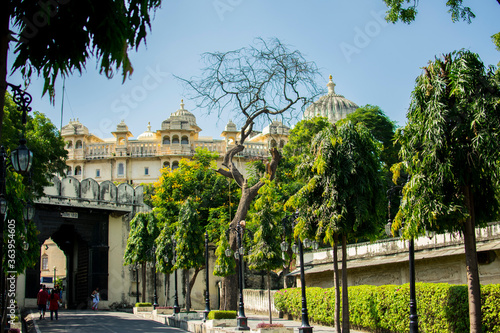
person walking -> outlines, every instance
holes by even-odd
[[[46,290],[46,286],[45,285],[41,285],[41,289],[39,291],[37,295],[37,303],[38,309],[40,313],[40,320],[43,320],[45,316],[46,309],[47,303],[49,296]]]
[[[96,288],[92,293],[91,298],[92,296],[92,310],[98,310],[98,304],[100,300],[99,289],[100,288]]]
[[[54,289],[49,297],[49,308],[50,312],[51,320],[53,320],[53,315],[55,312],[55,319],[58,320],[58,314],[59,302],[60,298],[59,295],[59,291],[56,289]]]

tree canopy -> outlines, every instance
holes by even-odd
[[[58,75],[66,76],[76,72],[82,73],[89,59],[95,57],[99,63],[100,72],[111,78],[117,70],[121,69],[123,80],[132,73],[133,69],[128,53],[130,48],[137,48],[144,41],[151,22],[150,12],[160,7],[162,0],[133,0],[119,1],[115,0],[47,1],[29,1],[16,0],[0,2],[0,97],[4,95],[6,87],[8,48],[13,47],[15,55],[12,71],[20,70],[27,80],[35,73],[45,79],[43,93],[49,92],[50,96],[54,96],[54,84]],[[0,113],[0,139],[2,126],[3,113]],[[3,98],[0,98],[0,111],[3,110]]]

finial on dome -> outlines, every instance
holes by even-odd
[[[183,110],[184,110],[184,106],[183,99],[181,99],[180,109]]]
[[[332,80],[332,75],[329,76],[329,81],[327,85],[328,89],[328,93],[331,94],[329,93],[335,94],[335,93],[334,89],[336,85]]]
[[[149,121],[148,123],[147,130],[150,131],[151,131],[151,126]]]

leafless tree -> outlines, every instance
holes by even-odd
[[[218,117],[229,112],[237,124],[243,124],[235,145],[226,152],[222,164],[223,168],[219,168],[217,172],[235,181],[241,189],[241,198],[230,227],[234,227],[245,218],[251,203],[264,183],[260,181],[251,187],[233,162],[233,158],[245,149],[244,143],[252,133],[254,126],[258,126],[279,116],[286,124],[301,115],[304,107],[321,93],[316,84],[319,73],[315,63],[306,61],[299,51],[292,51],[277,39],[265,40],[258,38],[253,45],[232,51],[209,53],[202,55],[207,65],[203,70],[201,78],[179,79],[187,85],[192,93],[192,99],[197,100],[197,107],[206,110],[207,114],[217,113]],[[237,278],[233,275],[225,279],[223,288],[229,309],[237,309]],[[273,146],[270,150],[270,160],[266,161],[266,172],[270,180],[274,178],[282,154]],[[230,242],[232,249],[236,248],[236,238],[231,233]]]

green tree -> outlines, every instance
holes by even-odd
[[[39,253],[35,251],[24,251],[23,246],[26,242],[31,249],[39,247],[36,228],[35,224],[31,221],[24,221],[22,215],[24,206],[43,193],[43,186],[49,185],[52,177],[55,173],[64,174],[66,167],[65,161],[67,157],[64,141],[53,124],[42,113],[34,112],[28,118],[25,130],[21,122],[21,113],[17,108],[10,95],[6,93],[4,110],[5,118],[4,128],[6,133],[0,141],[1,146],[5,148],[7,156],[10,156],[11,152],[19,146],[20,133],[26,132],[29,147],[34,156],[30,177],[18,175],[8,163],[7,167],[5,187],[8,206],[7,219],[16,221],[16,265],[15,269],[18,273],[22,273],[28,267],[35,265],[39,258]],[[4,261],[4,270],[13,271],[5,266],[8,261]],[[6,237],[3,244],[7,244]]]
[[[384,1],[388,8],[386,19],[389,22],[395,23],[399,21],[409,24],[414,21],[418,12],[417,7],[419,1],[413,0],[384,0]],[[452,22],[463,21],[470,23],[476,17],[469,6],[463,6],[463,0],[447,0],[446,5],[449,9],[448,11],[451,15]],[[491,36],[493,41],[497,48],[500,48],[500,32]],[[496,1],[500,4],[500,0]]]
[[[95,56],[100,63],[100,72],[111,78],[115,71],[121,68],[124,81],[133,70],[128,53],[129,46],[137,49],[146,36],[151,21],[150,12],[159,8],[162,0],[134,0],[118,1],[114,0],[52,1],[30,1],[14,0],[12,1],[2,1],[0,5],[0,96],[4,96],[6,90],[7,66],[7,58],[9,47],[13,48],[16,55],[13,65],[13,72],[20,70],[27,80],[35,73],[45,78],[44,93],[48,91],[53,99],[55,79],[60,75],[67,76],[76,71],[81,74],[85,69],[88,59]],[[4,100],[0,97],[0,140],[2,137],[3,111]]]
[[[204,268],[203,254],[204,230],[208,230],[210,239],[215,240],[220,238],[220,227],[215,225],[219,221],[212,210],[230,211],[229,203],[231,198],[236,203],[235,195],[236,187],[231,188],[226,178],[215,172],[218,155],[205,149],[197,149],[193,160],[182,159],[179,164],[179,168],[174,170],[164,169],[159,181],[155,185],[155,193],[152,197],[152,202],[162,224],[161,231],[156,243],[158,247],[157,256],[161,271],[168,272],[178,268],[187,269],[194,269],[194,273],[189,282],[186,302],[190,301],[190,291],[200,270]],[[176,245],[177,260],[174,266],[171,265],[173,241]],[[191,306],[188,302],[185,306]]]
[[[231,227],[235,228],[239,222],[245,219],[252,202],[265,182],[259,181],[250,187],[248,181],[233,162],[233,158],[245,150],[245,141],[252,135],[254,126],[262,121],[278,115],[287,119],[296,116],[299,106],[304,107],[320,93],[315,83],[315,78],[319,73],[315,64],[307,61],[299,51],[292,51],[277,39],[266,41],[257,38],[256,45],[232,51],[209,53],[204,55],[207,66],[203,71],[203,78],[180,79],[193,90],[193,98],[198,100],[198,106],[207,109],[208,113],[215,112],[219,115],[228,109],[243,124],[235,143],[224,155],[222,166],[217,172],[230,179],[234,179],[241,190],[241,198],[236,212],[231,222]],[[228,303],[230,309],[237,309],[237,283],[235,275],[224,278],[224,290],[228,289]],[[281,155],[277,148],[272,148],[270,152],[271,158],[266,167],[266,172],[271,180],[274,178]],[[236,239],[232,233],[230,239],[231,249],[236,250]]]
[[[276,190],[277,185],[276,180],[270,181],[265,180],[265,184],[259,191],[260,197],[254,202],[254,214],[252,214],[252,223],[258,227],[254,234],[251,254],[248,257],[249,266],[251,269],[264,270],[267,272],[267,282],[269,302],[269,320],[272,325],[271,299],[270,294],[271,286],[270,271],[279,268],[283,265],[283,260],[281,257],[281,250],[280,246],[283,232],[281,221],[284,216],[283,207],[279,200],[279,195]]]
[[[362,236],[373,235],[380,227],[377,223],[379,215],[383,214],[384,196],[379,156],[380,152],[380,145],[362,123],[355,125],[349,122],[340,122],[335,125],[330,125],[318,134],[315,138],[312,145],[312,154],[308,161],[300,166],[303,177],[308,180],[306,185],[295,195],[291,197],[287,205],[300,211],[298,222],[294,232],[295,237],[302,240],[315,233],[315,237],[333,245],[335,254],[339,236],[342,240],[342,332],[349,332],[349,308],[348,303],[346,250],[347,240]],[[336,294],[336,328],[340,331],[339,313],[338,265],[334,255],[334,263]]]
[[[202,240],[204,236],[204,229],[197,210],[199,207],[199,202],[194,202],[191,198],[187,198],[183,205],[180,208],[176,231],[176,239],[179,240],[176,245],[177,258],[175,268],[186,269],[194,269],[193,277],[188,282],[186,296],[186,310],[189,311],[191,307],[191,292],[198,274],[204,267],[205,262],[204,255],[204,242]]]
[[[441,232],[447,231],[459,231],[463,236],[465,248],[469,302],[470,332],[481,332],[481,308],[480,289],[475,238],[475,227],[499,217],[499,184],[500,165],[497,158],[500,147],[500,94],[499,83],[492,68],[486,70],[478,55],[464,50],[446,55],[429,63],[422,74],[417,78],[408,113],[408,123],[396,136],[401,145],[402,164],[397,165],[394,169],[396,177],[401,170],[406,170],[411,177],[403,189],[403,196],[400,210],[396,216],[393,230],[403,228],[404,237],[415,237],[425,229]]]
[[[396,127],[395,121],[390,120],[380,108],[380,107],[367,104],[367,105],[361,107],[352,113],[348,114],[345,119],[340,121],[349,121],[355,124],[362,122],[368,129],[375,139],[382,144],[381,150],[380,159],[383,164],[384,171],[389,173],[392,165],[398,162],[399,146],[394,144],[394,138]]]
[[[0,145],[5,148],[7,156],[11,155],[12,151],[19,146],[19,139],[24,132],[28,141],[28,145],[34,156],[30,176],[23,176],[16,173],[8,161],[5,176],[5,197],[8,203],[8,209],[5,220],[1,226],[14,225],[13,234],[4,232],[3,247],[0,257],[4,259],[3,266],[4,271],[15,271],[19,275],[28,267],[34,266],[39,261],[39,251],[32,251],[39,247],[36,227],[33,221],[24,221],[22,213],[24,207],[36,197],[40,196],[43,192],[43,187],[50,184],[49,180],[57,173],[63,175],[66,167],[65,161],[67,157],[64,142],[54,125],[42,114],[38,112],[29,115],[25,127],[21,122],[21,113],[17,108],[8,92],[5,96],[5,105],[3,109],[5,115],[4,130],[5,134],[0,141]],[[8,265],[7,255],[9,240],[15,244],[15,267]],[[5,311],[3,317],[5,322],[7,317]],[[31,250],[27,251],[26,246]]]
[[[143,283],[142,290],[142,302],[145,302],[146,288],[146,263],[157,259],[152,250],[159,233],[158,224],[158,220],[153,212],[146,213],[138,212],[130,222],[130,230],[124,255],[124,265],[137,264],[142,264],[142,279]]]

